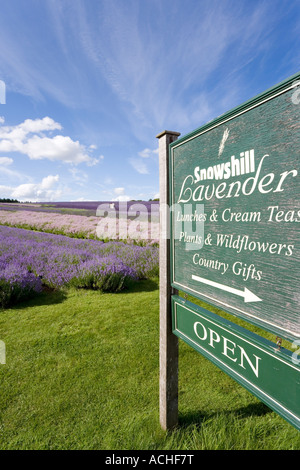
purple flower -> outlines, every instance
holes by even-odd
[[[16,286],[25,292],[39,292],[42,285],[57,288],[69,285],[80,287],[114,291],[120,290],[131,280],[142,279],[158,275],[158,248],[154,246],[140,246],[118,242],[111,242],[105,243],[98,240],[76,239],[63,236],[15,228],[0,226],[0,280],[11,286]]]

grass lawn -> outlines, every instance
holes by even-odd
[[[101,294],[95,291],[73,290],[45,293],[36,298],[0,312],[0,339],[6,343],[6,365],[0,365],[1,390],[0,397],[0,449],[69,449],[144,450],[249,449],[300,450],[300,433],[190,347],[180,341],[179,411],[180,423],[178,429],[165,433],[160,429],[158,404],[159,384],[159,307],[157,282],[143,280],[128,291],[116,294]]]

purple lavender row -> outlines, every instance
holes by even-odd
[[[117,201],[115,202],[90,201],[76,202],[72,202],[34,203],[27,204],[17,203],[13,204],[9,203],[0,203],[0,209],[13,211],[18,210],[24,210],[48,212],[66,212],[67,209],[80,211],[82,209],[82,215],[95,215],[99,205],[104,204],[108,204],[115,208],[116,212],[130,210],[130,207],[136,204],[142,205],[145,213],[159,213],[159,201],[130,201],[126,203]]]
[[[0,226],[0,303],[2,307],[22,298],[41,291],[43,287],[58,288],[64,286],[72,286],[83,288],[99,289],[105,291],[118,291],[125,287],[129,281],[148,278],[158,275],[158,248],[154,246],[145,247],[125,244],[121,242],[110,242],[106,243],[95,240],[89,240],[75,239],[60,235],[56,235],[3,226]]]

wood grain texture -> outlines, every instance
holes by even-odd
[[[272,92],[253,101],[236,114],[231,113],[171,145],[170,167],[171,195],[172,204],[178,204],[171,216],[171,248],[172,252],[171,283],[175,287],[189,293],[267,330],[292,340],[300,339],[299,302],[300,298],[299,283],[299,266],[300,254],[299,247],[300,208],[299,199],[300,145],[300,105],[295,105],[292,99],[294,90],[288,80],[285,85],[273,88]],[[220,285],[242,291],[245,287],[256,295],[261,301],[246,302],[244,297],[215,286],[196,281],[192,276],[208,279]],[[205,213],[204,225],[179,221],[181,214]],[[254,157],[254,171],[242,172],[250,169],[249,151]],[[203,246],[194,237],[198,234],[203,236]],[[202,171],[202,179],[197,180]]]
[[[159,164],[160,186],[160,273],[160,399],[160,423],[163,429],[166,430],[174,428],[178,422],[178,338],[172,332],[171,295],[172,292],[170,274],[170,240],[168,236],[169,228],[169,214],[168,210],[169,202],[169,146],[180,134],[175,132],[165,131],[157,136],[159,140]]]

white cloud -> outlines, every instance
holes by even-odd
[[[89,163],[94,161],[85,151],[84,147],[77,141],[75,142],[68,136],[57,135],[54,138],[34,136],[27,141],[20,152],[27,154],[31,160],[48,159],[52,161],[62,161],[66,163],[72,163],[76,164],[84,162]]]
[[[95,158],[89,157],[89,160],[85,162],[88,164],[86,165],[90,167],[95,165],[99,163],[104,157],[102,155],[98,158]]]
[[[113,201],[126,202],[130,201],[131,200],[133,199],[130,196],[126,195],[121,195],[113,199]]]
[[[125,188],[123,187],[117,187],[112,191],[118,196],[112,199],[114,201],[119,201],[126,202],[131,200],[133,198],[127,195],[123,193],[125,193]]]
[[[143,151],[139,152],[139,156],[141,156],[143,158],[149,158],[152,152],[149,148],[144,149]]]
[[[62,128],[61,124],[56,122],[51,118],[47,116],[42,119],[30,120],[32,119],[27,119],[22,123],[18,126],[21,128],[27,133],[36,133],[46,131],[57,130],[61,130]]]
[[[5,122],[5,118],[2,116],[0,116],[0,124],[3,124]]]
[[[6,198],[11,197],[11,195],[13,188],[9,187],[10,186],[0,185],[0,191],[1,197]]]
[[[123,195],[125,190],[125,188],[121,187],[116,187],[118,188],[114,188],[114,190],[115,194],[119,195]]]
[[[48,190],[48,189],[52,188],[52,187],[59,179],[59,175],[54,175],[56,176],[50,175],[48,176],[43,178],[42,182],[40,184],[40,189],[44,190]]]
[[[62,126],[49,117],[45,117],[41,119],[34,120],[28,119],[16,126],[4,126],[0,127],[0,152],[18,152],[26,155],[32,160],[38,160],[47,159],[51,161],[59,161],[70,164],[86,163],[89,167],[98,163],[104,157],[100,155],[99,159],[92,157],[88,152],[84,145],[80,144],[79,141],[73,141],[69,136],[57,135],[53,137],[46,136],[44,133],[62,129]]]
[[[8,152],[9,151],[21,151],[22,147],[26,141],[28,134],[33,133],[39,133],[45,131],[61,130],[61,125],[48,117],[44,117],[46,118],[33,120],[28,119],[21,123],[15,126],[4,126],[0,127],[0,151],[5,151],[6,148]]]
[[[32,183],[24,183],[26,184],[22,184],[17,187],[12,191],[12,195],[13,197],[22,199],[25,198],[35,198],[36,195],[37,185]]]
[[[152,160],[153,161],[157,161],[158,148],[153,150],[149,148],[145,148],[145,149],[139,152],[138,153],[138,157],[133,157],[128,160],[131,165],[138,173],[143,174],[149,174],[149,164],[151,165]]]
[[[8,166],[12,164],[13,163],[13,159],[12,159],[8,157],[0,157],[0,166]]]
[[[145,148],[145,149],[138,153],[139,156],[143,158],[149,158],[154,155],[157,154],[158,154],[159,149],[152,150],[148,148]]]
[[[138,158],[131,158],[130,157],[129,162],[136,171],[141,174],[148,174],[149,172],[146,163],[142,160]]]
[[[0,188],[1,193],[7,197],[15,198],[22,201],[26,200],[37,201],[49,201],[54,200],[60,197],[62,193],[60,189],[55,187],[59,180],[59,175],[49,175],[44,177],[41,182],[37,183],[24,183],[19,185],[15,187],[2,185]]]
[[[73,167],[74,168],[70,168],[69,171],[71,174],[75,182],[81,186],[82,186],[87,183],[88,179],[88,174],[83,171],[82,171],[77,168]]]

